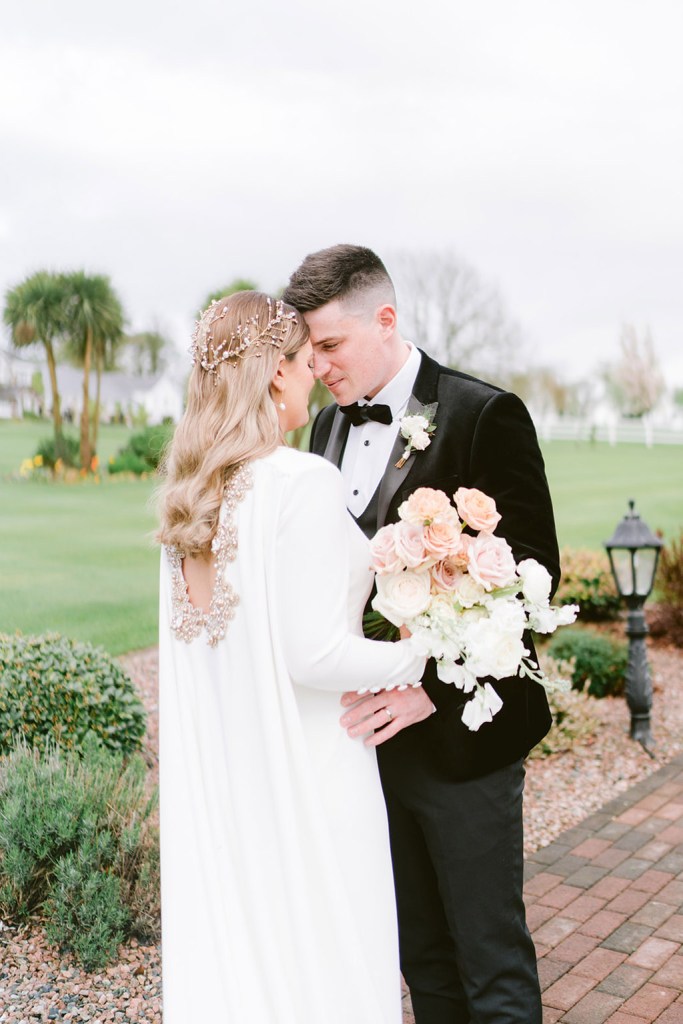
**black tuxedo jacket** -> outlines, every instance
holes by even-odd
[[[419,486],[438,488],[451,496],[459,486],[478,488],[494,498],[502,518],[495,533],[506,538],[517,561],[532,556],[549,570],[556,588],[560,574],[558,549],[551,500],[535,430],[525,406],[514,394],[440,365],[424,353],[407,412],[437,401],[434,432],[428,449],[412,453],[401,470],[395,467],[406,442],[398,436],[379,489],[377,528],[398,519],[398,506]],[[461,722],[462,706],[469,697],[453,685],[440,682],[431,660],[422,683],[437,709],[430,718],[405,729],[377,749],[383,775],[397,779],[417,767],[453,781],[481,776],[525,756],[550,728],[551,717],[543,686],[524,677],[490,681],[503,699],[503,709],[474,733]],[[333,405],[322,410],[314,422],[310,450],[340,465],[350,421]]]

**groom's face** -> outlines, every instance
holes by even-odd
[[[388,333],[378,310],[351,312],[337,299],[317,309],[304,314],[309,329],[314,357],[314,375],[327,386],[337,403],[344,406],[365,398],[372,398],[387,382],[387,351]]]

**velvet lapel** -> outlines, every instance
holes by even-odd
[[[340,465],[345,443],[347,438],[350,427],[350,422],[349,418],[340,412],[338,407],[335,412],[329,437],[323,454],[325,459],[339,467]]]
[[[406,461],[402,468],[398,469],[396,465],[405,447],[406,442],[399,432],[388,463],[380,484],[378,499],[377,528],[384,527],[387,513],[392,500],[409,473],[416,458],[425,458],[426,452],[413,452]],[[422,359],[412,394],[409,400],[405,415],[415,414],[425,405],[436,401],[438,389],[439,364],[421,352]],[[438,424],[439,410],[437,410],[434,423]]]

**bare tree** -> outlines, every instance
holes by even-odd
[[[651,411],[655,407],[665,391],[665,383],[654,348],[654,344],[649,327],[640,338],[635,327],[629,323],[622,326],[620,341],[621,355],[618,363],[607,367],[604,373],[607,385],[617,406],[624,415],[630,417],[640,417]]]
[[[398,252],[390,262],[397,290],[400,320],[405,335],[440,361],[459,370],[507,384],[514,373],[519,371],[523,356],[520,329],[508,313],[501,295],[496,287],[486,282],[471,265],[451,251],[425,251],[421,252]]]
[[[560,416],[573,416],[586,417],[596,402],[595,383],[590,379],[584,379],[569,381],[564,378],[551,366],[537,366],[510,375],[507,386],[538,414],[554,413]]]

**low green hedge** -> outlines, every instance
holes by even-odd
[[[0,635],[0,755],[10,750],[19,738],[42,750],[51,741],[64,749],[80,748],[87,733],[94,733],[108,749],[126,754],[139,748],[145,731],[145,712],[130,678],[116,661],[102,649],[55,634],[29,637]]]
[[[565,630],[559,635],[553,638],[548,647],[548,654],[555,662],[571,664],[572,688],[579,691],[586,689],[589,695],[599,698],[612,695],[618,695],[623,692],[628,658],[628,648],[626,642],[618,642],[587,629],[578,628]]]

